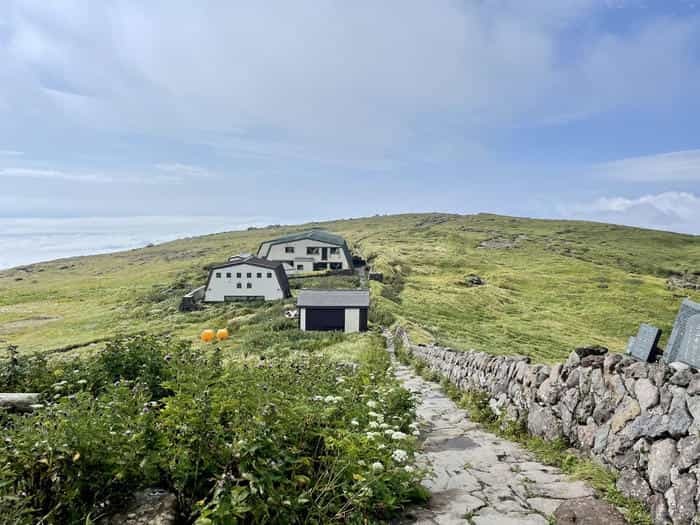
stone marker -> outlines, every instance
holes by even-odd
[[[686,298],[682,303],[674,324],[672,332],[664,354],[664,360],[668,363],[679,361],[700,369],[700,304]]]
[[[648,324],[642,323],[639,328],[637,336],[630,338],[627,350],[628,354],[641,361],[650,362],[654,360],[655,350],[662,332],[657,328]]]

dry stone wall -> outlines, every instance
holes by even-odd
[[[461,351],[435,346],[413,345],[404,330],[398,329],[397,334],[411,354],[463,390],[476,390],[489,393],[491,409],[507,418],[525,420],[530,433],[550,440],[562,438],[620,473],[617,487],[625,494],[647,502],[656,524],[700,524],[700,378],[700,373],[680,363],[644,363],[622,354],[611,354],[601,347],[581,348],[572,352],[565,363],[551,365],[531,364],[529,358],[520,356],[497,356],[477,351]]]

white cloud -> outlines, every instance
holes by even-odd
[[[615,197],[601,197],[591,202],[560,207],[561,216],[590,220],[696,234],[700,234],[700,197],[692,193],[682,192],[665,192],[660,194],[645,195],[637,198]]]
[[[55,179],[71,181],[92,182],[103,183],[115,180],[110,176],[100,174],[88,173],[79,173],[56,170],[48,169],[22,168],[6,168],[0,170],[0,177],[32,178],[49,179]]]
[[[700,181],[700,149],[695,149],[654,155],[626,158],[594,166],[594,171],[605,176],[627,181],[640,182]]]
[[[158,170],[167,173],[177,175],[184,177],[209,177],[214,176],[212,172],[206,168],[202,167],[178,163],[160,163],[155,166]]]

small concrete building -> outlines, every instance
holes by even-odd
[[[261,243],[257,253],[258,258],[283,262],[285,271],[289,274],[316,271],[331,270],[336,271],[353,269],[352,257],[346,242],[342,237],[323,230],[311,230],[304,232],[287,235]]]
[[[204,294],[204,302],[219,302],[251,299],[276,300],[291,297],[288,279],[281,263],[262,259],[252,256],[231,257],[229,262],[212,267],[210,271]]]
[[[304,331],[325,331],[334,330],[343,331],[347,333],[367,331],[367,320],[370,301],[370,295],[368,290],[310,290],[300,290],[297,301],[297,307],[299,314],[299,328]]]

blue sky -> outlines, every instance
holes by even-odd
[[[7,1],[0,3],[0,216],[5,218],[98,217],[267,217],[286,222],[412,211],[489,212],[540,217],[586,218],[700,234],[700,1],[548,0],[235,2],[125,1]]]

